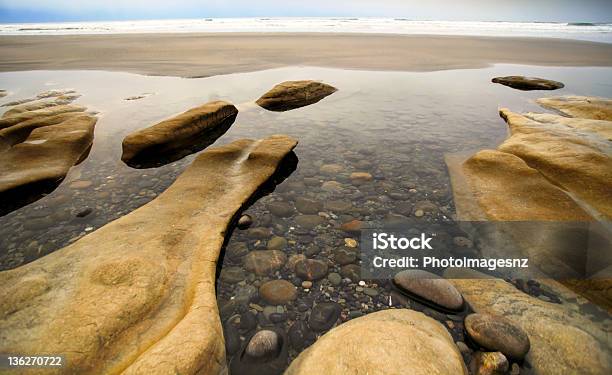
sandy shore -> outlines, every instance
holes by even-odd
[[[555,39],[446,36],[415,36],[359,34],[239,34],[131,34],[109,35],[29,36],[0,36],[0,71],[38,70],[43,69],[93,69],[123,71],[147,74],[193,77],[249,71],[293,65],[303,65],[354,69],[428,71],[461,68],[476,68],[498,63],[568,66],[612,66],[612,44]]]

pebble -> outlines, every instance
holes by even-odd
[[[302,214],[316,214],[322,210],[324,206],[320,202],[310,199],[302,197],[298,197],[295,202],[295,206],[298,212]]]
[[[509,369],[509,363],[506,357],[501,352],[476,352],[474,355],[470,364],[471,373],[477,375],[505,375]]]
[[[311,328],[316,331],[325,331],[331,328],[336,322],[340,316],[341,310],[340,305],[334,302],[322,302],[314,306],[312,310],[309,318],[308,323]]]
[[[263,283],[259,289],[259,294],[262,299],[268,303],[274,305],[282,305],[294,300],[297,298],[297,291],[294,285],[289,282],[285,280],[274,280]]]
[[[304,280],[308,280],[313,281],[318,280],[326,276],[328,272],[328,267],[327,263],[319,260],[310,259],[306,259],[297,262],[295,266],[295,272],[297,276]]]
[[[330,273],[327,278],[332,285],[337,286],[341,284],[342,278],[339,273]]]
[[[256,250],[248,253],[244,258],[244,265],[245,269],[258,275],[266,275],[278,270],[286,263],[287,259],[285,253],[279,250]]]
[[[317,215],[300,215],[295,218],[295,220],[296,224],[306,229],[313,229],[317,226],[323,224],[325,220],[321,217]]]
[[[245,350],[246,355],[252,358],[266,358],[274,356],[280,349],[280,341],[278,333],[270,330],[261,330],[254,335],[250,340]]]
[[[286,247],[288,243],[286,239],[282,237],[276,236],[275,236],[268,240],[267,247],[270,250],[281,250],[285,248]]]
[[[251,216],[247,214],[243,214],[239,219],[237,225],[238,228],[242,230],[247,229],[253,224],[253,220]]]
[[[345,238],[344,241],[346,246],[352,248],[356,248],[358,245],[357,241],[351,238]]]
[[[416,217],[420,217],[424,216],[424,211],[422,210],[416,210],[414,214]]]
[[[292,205],[286,202],[282,202],[278,201],[277,202],[273,202],[269,204],[268,205],[268,209],[274,216],[281,217],[289,217],[293,215],[294,213],[294,209]]]
[[[308,289],[312,288],[313,284],[311,281],[305,280],[307,281],[303,281],[302,284],[301,284],[304,289]]]

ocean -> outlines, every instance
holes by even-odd
[[[413,20],[402,18],[339,18],[216,18],[161,20],[115,21],[44,23],[28,23],[0,24],[0,35],[49,35],[94,34],[145,33],[183,33],[202,32],[206,33],[241,32],[318,32],[341,33],[378,33],[416,35],[420,34],[441,35],[501,36],[510,37],[547,37],[583,40],[612,43],[612,23],[595,23],[509,22],[424,21]]]

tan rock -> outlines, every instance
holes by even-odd
[[[334,93],[337,89],[329,85],[319,82],[308,80],[302,81],[287,81],[275,86],[256,101],[259,106],[271,111],[285,111],[313,104]]]
[[[259,141],[242,140],[203,152],[168,189],[148,204],[82,238],[73,244],[17,269],[0,272],[0,353],[61,353],[66,355],[66,367],[57,371],[62,373],[187,374],[217,374],[224,371],[225,363],[223,335],[217,307],[214,284],[216,266],[228,227],[239,210],[276,171],[281,161],[296,146],[296,140],[283,136],[274,136]]]
[[[4,147],[0,147],[0,194],[0,213],[5,213],[39,198],[43,194],[53,190],[63,179],[70,168],[81,161],[86,157],[93,142],[93,137],[96,118],[90,115],[82,113],[74,116],[44,117],[45,126],[38,127],[32,130],[24,141],[13,145],[12,143],[23,138],[23,134],[14,135],[20,132],[9,134]],[[53,122],[64,120],[54,125]],[[0,130],[1,133],[11,128]]]
[[[612,121],[612,99],[578,96],[561,96],[563,97],[544,98],[538,99],[536,102],[544,107],[557,110],[572,117],[587,119],[604,120]]]
[[[459,290],[465,299],[476,312],[501,315],[509,319],[519,326],[528,334],[532,349],[527,354],[526,359],[532,366],[536,374],[607,374],[612,364],[610,334],[610,328],[603,323],[591,320],[571,304],[565,301],[561,304],[548,303],[521,292],[511,284],[499,279],[456,279],[450,280]],[[444,274],[448,278],[464,276],[454,271]],[[563,291],[558,294],[572,294],[568,290],[553,282],[555,286]]]
[[[211,144],[220,136],[227,131],[237,116],[238,111],[234,105],[224,101],[213,101],[187,111],[150,127],[132,133],[125,137],[122,144],[123,149],[122,160],[127,163],[139,164],[144,161],[153,160],[159,160],[166,155],[172,155],[171,160],[175,160],[192,152],[189,148],[194,147],[199,150]]]
[[[483,219],[502,221],[515,221],[544,220],[561,221],[565,220],[576,221],[591,220],[590,216],[563,191],[549,182],[536,170],[530,167],[520,158],[511,154],[494,150],[484,150],[479,152],[460,165],[449,163],[458,216],[461,221],[474,218],[478,220]],[[470,205],[472,199],[476,199],[477,207]]]
[[[30,134],[34,129],[46,126],[59,124],[70,118],[83,115],[83,112],[66,112],[57,115],[36,117],[29,120],[23,121],[14,125],[0,130],[0,152],[4,151],[14,145],[25,141]]]
[[[513,154],[519,157],[531,167],[536,169],[549,180],[569,192],[595,210],[605,219],[612,219],[612,160],[609,142],[589,132],[585,134],[560,123],[544,123],[533,120],[505,109],[501,109],[500,114],[507,122],[511,131],[511,136],[497,148],[501,151]]]
[[[51,100],[39,100],[32,102],[28,102],[14,107],[4,113],[2,117],[4,118],[16,115],[25,112],[43,109],[60,105],[64,105],[69,104],[78,98],[81,95],[75,94],[67,94],[55,98]]]
[[[87,109],[82,106],[71,104],[61,105],[44,108],[20,113],[6,117],[0,118],[0,130],[20,123],[25,121],[30,120],[37,118],[42,118],[48,116],[53,116],[64,113],[71,112],[83,112]]]
[[[284,375],[337,374],[351,375],[364,374],[374,375],[393,374],[408,374],[417,375],[446,374],[451,375],[468,374],[460,354],[450,335],[443,325],[419,312],[405,309],[396,309],[376,312],[347,322],[333,329],[321,337],[311,346],[300,354],[291,364]]]
[[[605,139],[612,142],[612,121],[604,120],[598,120],[579,118],[574,118],[545,113],[525,113],[525,117],[539,123],[556,124],[560,124],[585,132],[592,132]]]

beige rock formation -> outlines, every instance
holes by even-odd
[[[0,118],[0,130],[17,124],[25,121],[48,116],[52,116],[68,112],[83,112],[87,109],[82,106],[71,104],[65,105],[60,105],[29,111],[19,113],[9,116]]]
[[[32,102],[28,102],[24,104],[17,105],[5,112],[2,117],[7,117],[16,115],[20,113],[31,111],[38,110],[50,107],[69,104],[75,100],[81,95],[75,94],[67,94],[52,98],[54,99],[39,100]]]
[[[211,144],[231,126],[238,112],[235,106],[225,101],[213,101],[187,111],[150,127],[132,133],[125,137],[122,144],[123,148],[122,160],[128,163],[133,162],[139,159],[158,158],[167,154],[179,152],[194,145],[201,143],[207,145]]]
[[[612,354],[611,328],[604,323],[589,319],[585,314],[577,310],[577,305],[565,301],[561,304],[551,303],[529,296],[503,280],[495,279],[451,279],[475,312],[502,315],[522,327],[528,335],[532,346],[525,359],[533,366],[534,374],[541,375],[588,374],[608,374],[612,364]],[[458,271],[451,271],[444,275],[447,277],[465,277]],[[569,292],[558,285],[562,290],[560,294]]]
[[[275,86],[256,101],[259,106],[268,110],[280,112],[298,108],[316,103],[337,91],[335,87],[323,83],[310,80],[302,81],[287,81]]]
[[[66,355],[66,367],[53,371],[40,369],[40,373],[129,374],[221,374],[225,367],[224,344],[214,289],[216,263],[229,225],[241,208],[276,171],[280,163],[296,145],[296,141],[285,136],[273,136],[259,141],[242,140],[203,152],[168,189],[148,204],[84,237],[73,244],[17,269],[0,272],[0,353],[61,353]]]
[[[463,359],[446,328],[438,322],[419,312],[406,309],[393,309],[376,312],[349,321],[333,329],[321,337],[310,347],[304,351],[292,362],[285,375],[335,374],[352,375],[362,374],[375,375],[400,374],[423,375],[451,375],[468,374]]]
[[[536,102],[544,107],[559,111],[571,117],[587,119],[604,120],[612,121],[612,99],[603,98],[578,96],[561,96],[563,97],[544,98],[538,99]]]
[[[612,218],[612,147],[608,141],[591,132],[567,126],[562,123],[552,122],[540,122],[510,111],[506,109],[501,109],[500,114],[510,126],[511,136],[499,146],[498,150],[518,156],[530,166],[536,169],[551,182],[584,202],[604,218],[608,220]]]
[[[2,161],[0,165],[0,213],[5,213],[23,204],[28,203],[36,199],[42,194],[53,190],[66,175],[70,168],[81,161],[86,157],[93,142],[94,127],[97,119],[91,115],[80,112],[70,116],[66,113],[54,116],[36,117],[0,131],[0,157]]]

